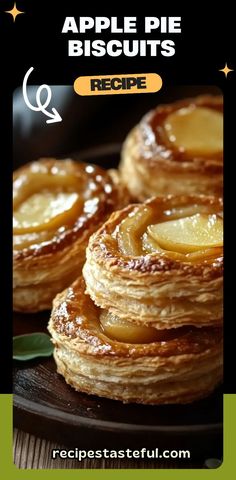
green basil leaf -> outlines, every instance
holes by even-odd
[[[53,351],[53,345],[50,339],[50,336],[44,333],[35,333],[17,336],[13,337],[13,359],[18,360],[25,361],[33,359],[39,357],[47,357],[52,355]]]

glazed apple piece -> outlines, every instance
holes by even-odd
[[[20,175],[13,183],[13,204],[15,209],[23,202],[33,194],[38,192],[40,187],[40,191],[46,191],[57,192],[66,191],[72,193],[78,190],[78,188],[83,188],[83,179],[66,173],[63,169],[59,170],[55,166],[55,173],[48,174],[44,171],[45,167],[39,164],[37,165],[32,165],[31,169],[29,173]]]
[[[81,200],[78,193],[60,192],[44,192],[40,193],[36,193],[30,196],[24,201],[18,205],[13,214],[13,226],[14,234],[22,234],[35,232],[39,232],[46,229],[49,230],[54,229],[67,224],[76,217],[81,208]]]
[[[141,326],[135,325],[125,320],[119,318],[111,313],[104,311],[100,316],[100,321],[104,332],[108,337],[116,340],[122,342],[136,344],[142,344],[154,342],[158,342],[167,341],[177,337],[180,329],[158,330],[153,327]]]
[[[223,242],[223,223],[222,219],[219,215],[213,214],[210,215],[198,213],[192,216],[148,226],[147,233],[157,244],[162,249],[186,254],[200,250],[222,246]]]
[[[223,114],[215,110],[204,107],[191,106],[178,110],[167,116],[164,125],[165,132],[170,143],[177,148],[190,154],[199,155],[197,154],[210,155],[222,151],[223,147]]]
[[[150,207],[146,206],[144,207],[140,207],[121,222],[118,233],[117,238],[119,247],[122,253],[126,255],[130,255],[135,256],[142,254],[142,247],[140,237],[145,230],[152,216],[152,211]]]

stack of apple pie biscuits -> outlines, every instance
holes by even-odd
[[[101,167],[64,160],[44,159],[21,168],[14,176],[14,309],[20,311],[38,311],[53,306],[48,328],[55,346],[54,355],[58,371],[72,387],[79,391],[121,401],[148,404],[169,404],[190,402],[208,396],[221,383],[223,356],[222,352],[223,332],[222,294],[223,272],[223,206],[222,202],[223,148],[223,130],[222,97],[206,95],[158,107],[144,116],[129,134],[123,145],[119,170],[104,171]]]
[[[221,97],[202,96],[159,107],[145,116],[129,135],[123,146],[120,170],[122,180],[134,201],[128,206],[113,213],[108,219],[89,239],[82,275],[74,283],[55,298],[49,328],[55,347],[55,358],[58,370],[70,385],[80,391],[122,401],[148,404],[187,403],[209,395],[222,380],[222,317],[223,244],[222,166],[223,162],[223,126]]]

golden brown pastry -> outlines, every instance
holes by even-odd
[[[112,214],[108,221],[91,237],[87,249],[87,259],[82,272],[86,282],[86,290],[96,305],[108,311],[113,315],[137,325],[144,325],[162,329],[166,329],[189,325],[197,327],[208,326],[216,326],[222,323],[223,239],[222,200],[216,197],[202,196],[168,196],[151,199],[143,204],[135,204]]]
[[[55,298],[49,326],[55,348],[54,355],[58,371],[72,387],[80,391],[122,401],[150,404],[187,403],[208,395],[220,383],[222,376],[222,202],[219,198],[200,196],[169,196],[152,199],[143,204],[132,205],[111,215],[107,222],[90,238],[86,253],[87,259],[83,269],[84,280],[82,276]]]
[[[223,156],[223,102],[221,96],[204,95],[191,99],[182,100],[168,105],[162,105],[145,115],[138,125],[130,132],[123,146],[120,170],[123,179],[133,197],[141,201],[156,195],[177,194],[222,194]]]
[[[13,279],[14,283],[13,298],[13,304],[14,310],[25,312],[33,312],[45,309],[51,308],[51,302],[55,295],[67,286],[80,274],[85,257],[85,250],[89,237],[104,221],[112,211],[128,203],[127,191],[119,182],[118,175],[113,171],[105,171],[97,166],[78,163],[71,160],[40,159],[19,169],[14,173],[13,182],[13,246],[14,250],[13,267]]]
[[[85,285],[81,276],[74,284],[55,298],[49,328],[55,347],[54,355],[58,371],[72,387],[80,391],[125,402],[134,402],[148,404],[185,403],[207,396],[221,380],[222,374],[222,329],[218,327],[205,327],[201,328],[187,327],[159,331],[152,328],[142,327],[134,327],[127,322],[116,326],[115,331],[104,317],[107,313],[95,306],[89,296],[85,294]]]

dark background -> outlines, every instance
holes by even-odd
[[[14,24],[11,16],[3,12],[13,7],[13,0],[0,0],[1,64],[1,89],[3,110],[1,123],[2,167],[0,178],[1,182],[1,259],[1,311],[2,315],[1,334],[2,345],[0,351],[1,359],[5,374],[1,380],[1,388],[3,392],[11,392],[11,325],[12,299],[11,256],[12,252],[11,235],[11,221],[12,213],[11,190],[13,130],[12,105],[13,92],[21,85],[26,72],[32,65],[35,69],[31,77],[31,84],[38,85],[45,83],[52,85],[73,85],[75,78],[80,75],[159,72],[163,80],[163,88],[157,94],[145,94],[90,98],[81,98],[72,93],[73,98],[64,111],[62,123],[38,128],[42,118],[34,122],[28,122],[28,127],[22,127],[23,123],[15,116],[14,142],[15,148],[14,154],[15,166],[43,155],[66,155],[74,151],[105,143],[122,141],[131,127],[148,109],[163,101],[171,101],[178,97],[189,95],[189,89],[185,87],[176,88],[185,85],[204,85],[204,91],[211,90],[213,85],[221,89],[224,95],[225,115],[225,179],[233,178],[231,171],[234,161],[230,158],[235,156],[234,109],[235,72],[230,73],[227,79],[218,70],[224,67],[226,60],[230,68],[235,68],[235,58],[233,54],[233,46],[234,16],[225,2],[221,9],[215,6],[207,13],[205,6],[206,2],[198,2],[182,9],[179,5],[169,8],[157,4],[155,8],[142,6],[140,16],[136,6],[121,9],[102,5],[92,8],[88,3],[87,8],[80,2],[68,0],[62,4],[58,1],[38,1],[17,0],[17,8],[27,13],[17,17]],[[66,16],[79,16],[77,15],[99,16],[125,16],[134,15],[141,19],[145,16],[182,16],[182,33],[173,35],[160,35],[158,31],[148,38],[172,38],[176,44],[176,54],[172,57],[125,57],[67,57],[67,41],[71,38],[76,39],[78,35],[60,34]],[[225,290],[225,370],[224,391],[228,393],[235,392],[234,351],[233,321],[235,316],[233,301],[234,297],[233,282],[229,281]],[[227,187],[225,191],[225,209],[226,225],[232,221],[233,202],[230,196],[232,189]],[[233,235],[226,235],[226,268],[232,269],[232,251],[235,251]],[[116,36],[102,35],[105,41]],[[146,37],[140,32],[140,39]]]

